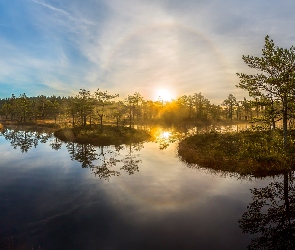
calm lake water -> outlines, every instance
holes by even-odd
[[[247,206],[254,201],[250,189],[265,188],[273,182],[283,183],[282,177],[259,179],[245,179],[187,165],[180,161],[177,155],[177,143],[164,146],[154,142],[148,142],[141,144],[101,147],[96,147],[71,143],[62,143],[51,135],[22,131],[14,132],[10,130],[0,135],[1,162],[0,167],[0,249],[246,249],[252,240],[261,235],[244,233],[239,222],[247,211]],[[169,136],[169,132],[161,131],[163,139]]]

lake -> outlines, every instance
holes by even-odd
[[[263,190],[276,183],[283,186],[286,176],[271,177],[258,179],[212,171],[183,163],[177,155],[177,142],[169,144],[152,142],[128,145],[100,147],[70,143],[62,143],[51,134],[32,132],[6,130],[0,137],[1,160],[0,165],[0,249],[245,249],[264,235],[258,232],[251,233],[251,227],[258,228],[257,224],[251,225],[254,208],[249,214],[249,204],[255,205],[253,194],[250,189]],[[169,131],[160,131],[163,140],[169,137]],[[294,186],[291,182],[293,174],[289,174],[289,182]],[[242,228],[250,227],[249,231],[243,232]],[[264,214],[268,211],[261,207]]]

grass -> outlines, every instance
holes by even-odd
[[[189,137],[179,143],[178,153],[182,161],[189,164],[197,164],[197,166],[207,168],[235,173],[242,175],[251,175],[256,177],[273,176],[291,170],[294,166],[295,154],[294,139],[294,132],[292,132],[289,139],[290,143],[288,151],[283,150],[283,143],[282,132],[278,130],[276,131],[244,131],[236,133],[227,133],[223,134],[219,133],[199,134]]]

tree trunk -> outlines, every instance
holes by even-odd
[[[102,129],[103,123],[103,113],[101,116],[99,113],[100,121],[100,125]]]
[[[287,117],[288,108],[287,97],[285,93],[283,101],[283,131],[284,145],[284,149],[286,150],[288,146],[288,134],[287,125],[288,115]]]
[[[132,108],[130,107],[129,121],[130,129],[132,125]]]
[[[274,106],[274,102],[271,98],[271,118],[272,128],[274,131],[276,127],[275,120],[275,115]]]
[[[86,115],[84,115],[83,120],[83,125],[85,128],[87,121],[86,117],[87,119]]]
[[[272,129],[275,130],[276,126],[275,120],[273,116],[272,118]]]

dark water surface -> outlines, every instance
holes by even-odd
[[[56,139],[45,134],[24,133],[15,135],[10,131],[6,131],[6,139],[0,135],[0,149],[1,153],[0,174],[0,249],[245,249],[257,235],[243,233],[239,221],[247,210],[247,206],[253,201],[250,189],[267,187],[274,178],[259,180],[240,179],[236,176],[232,177],[219,173],[213,173],[208,170],[188,167],[177,158],[176,143],[170,145],[164,150],[159,150],[159,144],[151,142],[141,144],[103,147],[93,147],[89,145],[79,145],[72,143],[62,143]]]

